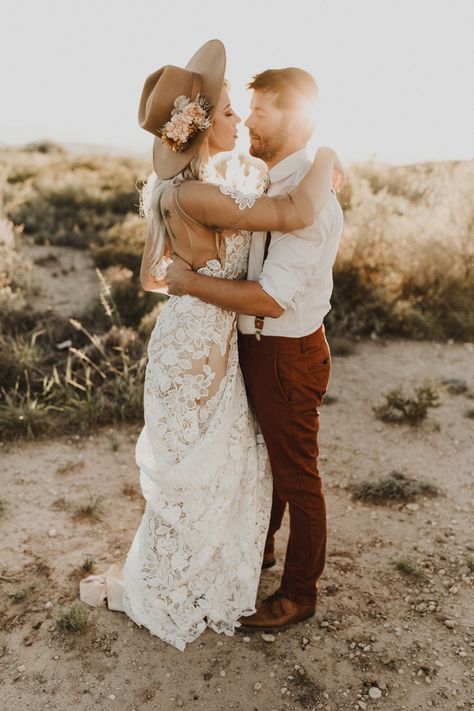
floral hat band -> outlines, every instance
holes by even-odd
[[[225,47],[219,40],[211,40],[201,47],[184,68],[171,65],[166,65],[147,77],[141,95],[138,116],[140,126],[154,136],[153,155],[153,163],[155,171],[161,178],[168,179],[180,173],[196,154],[206,137],[212,123],[212,116],[224,84],[225,64]]]
[[[178,152],[185,150],[190,141],[199,131],[203,131],[211,127],[210,113],[213,107],[204,96],[198,93],[192,102],[189,97],[182,95],[177,97],[174,103],[174,107],[171,112],[171,117],[159,131],[163,143],[173,151]]]

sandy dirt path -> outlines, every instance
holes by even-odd
[[[84,633],[58,633],[53,622],[59,609],[77,602],[82,563],[88,555],[96,560],[95,573],[124,558],[144,509],[133,454],[139,427],[107,428],[92,436],[3,444],[1,449],[2,553],[0,564],[1,588],[0,695],[4,711],[116,709],[122,711],[184,708],[199,711],[271,711],[377,709],[394,711],[473,709],[474,579],[473,497],[474,487],[474,421],[464,414],[474,407],[474,346],[396,341],[359,343],[354,356],[334,358],[329,401],[321,410],[321,468],[327,500],[329,534],[326,567],[320,582],[321,598],[314,618],[275,636],[275,642],[265,642],[260,635],[225,637],[208,631],[181,653],[137,626],[122,613],[90,608],[91,623]],[[385,425],[375,418],[371,408],[382,401],[382,393],[399,384],[411,388],[428,378],[440,389],[441,404],[419,428]],[[440,496],[419,498],[414,504],[378,505],[353,501],[350,486],[357,482],[381,478],[394,470],[438,486]],[[288,529],[287,522],[278,537],[278,565],[262,574],[259,596],[266,595],[278,586]],[[90,497],[104,497],[101,520],[78,519],[73,512]],[[443,378],[465,379],[470,390],[456,396],[439,384]],[[395,567],[399,559],[417,566],[424,576],[406,575]]]

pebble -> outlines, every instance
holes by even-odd
[[[17,671],[21,673],[25,671],[26,669],[27,668],[23,665],[19,665],[21,666],[18,666]]]
[[[444,666],[442,662],[438,660],[435,660],[434,664],[440,668],[443,668]]]
[[[359,700],[361,701],[358,701],[358,707],[364,711],[367,709],[367,704],[363,701]]]
[[[179,707],[183,707],[184,705],[184,701],[179,697],[177,697],[176,700],[176,705]]]
[[[266,642],[271,643],[275,642],[276,639],[274,635],[272,634],[267,633],[263,633],[261,636],[262,640]]]
[[[108,697],[109,699],[113,701],[114,700],[116,699],[116,695],[114,694],[110,694]]]
[[[303,636],[302,643],[304,645],[308,645],[310,641],[308,638],[304,637]]]
[[[53,607],[53,603],[51,601],[47,601],[45,604],[45,608],[47,609],[51,609]]]
[[[406,504],[405,508],[410,511],[412,511],[414,512],[419,510],[419,505],[415,503],[408,503],[410,504]]]
[[[287,687],[282,687],[280,691],[282,695],[286,694],[288,690]]]
[[[254,690],[257,691],[261,690],[262,686],[263,685],[259,682],[256,682],[254,686]]]
[[[370,687],[369,692],[368,691],[370,699],[377,699],[381,698],[382,694],[381,690],[377,687]]]
[[[57,533],[56,529],[53,527],[48,530],[48,535],[51,537],[55,537]]]
[[[223,677],[227,676],[226,675],[226,672],[223,670],[220,671],[220,676]]]
[[[243,641],[246,642],[250,642],[250,637],[246,636],[247,637],[243,637]]]
[[[320,623],[320,628],[325,628],[329,626],[329,622],[324,620]]]
[[[454,628],[455,624],[453,620],[447,619],[445,621],[444,619],[444,624],[447,628],[452,629]]]

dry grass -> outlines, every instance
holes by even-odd
[[[58,631],[69,633],[84,633],[90,624],[90,614],[86,606],[80,603],[77,603],[68,608],[61,608],[57,614],[55,620],[55,626]]]
[[[103,502],[105,497],[98,496],[94,496],[90,493],[88,502],[82,504],[75,509],[74,516],[75,520],[81,520],[86,519],[96,521],[101,520],[104,509]]]

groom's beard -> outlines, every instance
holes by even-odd
[[[249,154],[266,162],[272,160],[275,156],[279,154],[286,143],[288,139],[289,135],[288,127],[283,125],[283,121],[275,132],[270,136],[263,136],[256,134],[259,140],[255,143],[250,145]]]

